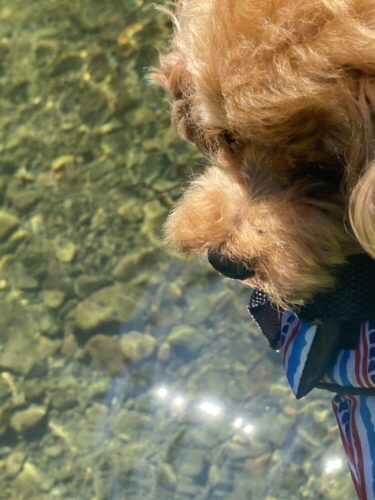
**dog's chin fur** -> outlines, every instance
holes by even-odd
[[[347,255],[362,248],[375,258],[375,131],[375,2],[371,0],[181,0],[177,2],[174,35],[169,53],[161,57],[160,68],[153,71],[153,79],[166,88],[174,97],[172,120],[181,136],[197,145],[213,161],[206,173],[194,181],[168,220],[166,231],[168,242],[187,252],[205,253],[210,248],[219,246],[224,253],[242,261],[256,262],[256,276],[248,283],[269,293],[277,304],[299,303],[309,299],[318,290],[332,285],[331,273],[334,266],[344,262]],[[343,222],[349,220],[356,243],[347,236]],[[317,197],[318,183],[322,182],[321,194]],[[316,165],[320,165],[317,179]]]

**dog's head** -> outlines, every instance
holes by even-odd
[[[207,253],[212,264],[223,271],[242,277],[250,284],[267,291],[279,305],[307,301],[317,290],[332,285],[330,272],[334,266],[344,262],[347,254],[358,250],[356,242],[345,231],[344,220],[350,211],[354,231],[366,250],[375,255],[375,234],[374,219],[370,213],[375,173],[369,166],[375,159],[374,132],[375,86],[375,6],[372,0],[248,0],[181,0],[177,5],[174,34],[170,52],[161,58],[161,65],[153,77],[174,96],[172,113],[173,123],[182,137],[195,143],[210,159],[211,165],[204,175],[193,181],[167,222],[167,239],[183,251]]]

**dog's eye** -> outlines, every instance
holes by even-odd
[[[232,133],[228,131],[224,131],[222,135],[222,137],[227,146],[231,149],[234,149],[236,145],[237,142]]]

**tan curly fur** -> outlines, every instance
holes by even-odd
[[[318,290],[333,285],[331,273],[334,266],[344,262],[347,255],[363,249],[375,258],[375,212],[374,202],[375,164],[374,118],[375,104],[375,2],[371,0],[180,0],[176,5],[174,33],[169,52],[161,57],[160,67],[153,72],[154,79],[173,95],[172,122],[182,137],[195,143],[210,159],[210,165],[205,173],[191,184],[169,218],[166,228],[168,242],[185,251],[204,254],[213,246],[232,258],[254,266],[256,273],[247,283],[269,292],[276,303],[283,306],[308,300]],[[345,219],[351,226],[353,237],[345,230]]]

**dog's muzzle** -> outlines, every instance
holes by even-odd
[[[209,249],[207,255],[208,260],[212,267],[217,271],[225,276],[233,279],[242,280],[253,277],[255,274],[255,270],[251,266],[247,266],[240,262],[232,260],[219,251],[214,249]]]

